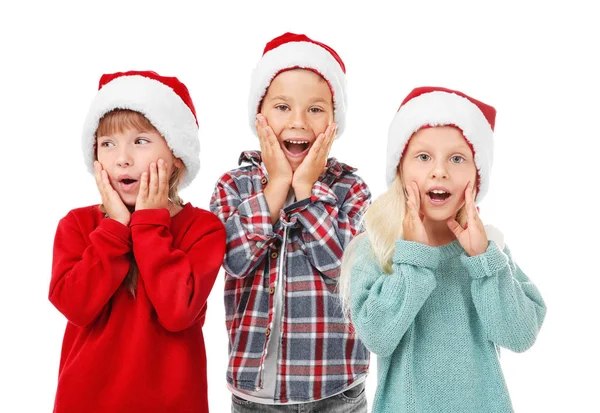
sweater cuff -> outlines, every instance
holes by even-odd
[[[154,225],[156,226],[161,225],[168,228],[170,227],[171,219],[168,209],[164,208],[158,209],[149,209],[139,210],[132,213],[131,218],[130,227],[137,225]]]
[[[417,242],[407,241],[399,238],[395,243],[395,250],[393,260],[394,264],[406,264],[418,267],[422,267],[434,270],[438,267],[440,260],[440,254],[437,248],[422,244]]]
[[[493,276],[508,266],[509,262],[508,256],[502,251],[494,241],[489,241],[488,247],[485,253],[471,257],[465,254],[461,255],[461,260],[467,269],[470,275],[473,279],[477,279],[489,276]]]
[[[113,219],[109,218],[104,218],[97,228],[107,232],[115,237],[120,241],[128,245],[132,244],[131,243],[131,231],[129,227]]]

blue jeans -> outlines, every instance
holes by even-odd
[[[232,394],[232,413],[253,413],[257,412],[264,413],[367,413],[367,402],[364,382],[342,393],[318,401],[306,403],[283,405],[271,405],[255,403],[236,396]]]

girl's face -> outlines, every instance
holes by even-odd
[[[129,128],[122,132],[117,132],[110,135],[97,137],[97,158],[107,172],[111,184],[125,204],[129,206],[134,206],[139,192],[139,181],[143,172],[147,172],[149,177],[150,171],[149,167],[151,163],[162,159],[166,162],[168,175],[171,176],[175,167],[181,168],[183,165],[181,160],[175,158],[164,138],[158,133],[154,131],[142,131],[135,128]]]
[[[411,138],[400,163],[404,187],[414,181],[418,185],[421,202],[420,211],[427,219],[435,221],[444,221],[450,217],[455,217],[458,211],[465,203],[464,193],[468,183],[472,182],[476,187],[477,170],[470,147],[459,129],[449,126],[420,129]]]
[[[328,84],[322,77],[311,71],[299,69],[282,72],[273,79],[261,104],[260,113],[264,115],[278,140],[283,152],[291,165],[293,172],[302,162],[319,134],[324,132],[333,121],[333,101],[331,91]]]

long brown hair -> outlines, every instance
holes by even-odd
[[[116,109],[104,115],[100,120],[95,137],[109,135],[116,133],[122,133],[129,129],[138,129],[139,131],[160,133],[150,122],[147,118],[140,113],[135,111],[122,109]],[[175,168],[169,180],[169,201],[179,207],[183,206],[184,202],[178,193],[178,187],[185,173],[185,166],[179,168]],[[137,288],[139,272],[138,267],[132,252],[128,255],[131,263],[128,273],[123,282],[133,297],[135,298]],[[94,156],[97,161],[97,144],[94,142]],[[100,209],[105,212],[104,206],[101,204]]]

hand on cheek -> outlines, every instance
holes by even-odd
[[[467,216],[467,222],[464,228],[453,218],[448,218],[447,223],[448,226],[469,256],[474,256],[484,253],[487,249],[488,241],[484,226],[478,214],[478,209],[475,205],[474,198],[474,189],[473,184],[469,182],[465,190],[465,209]]]
[[[258,114],[255,122],[256,128],[260,143],[262,160],[269,175],[269,180],[273,182],[285,184],[289,187],[292,180],[292,169],[272,129],[268,124],[266,119],[262,114]]]
[[[157,162],[152,162],[149,167],[149,171],[143,173],[140,179],[140,187],[135,206],[136,210],[168,208],[169,204],[168,193],[169,195],[169,179],[166,162],[160,158]]]
[[[420,212],[421,199],[420,198],[420,191],[417,183],[413,181],[405,188],[408,195],[406,203],[406,207],[405,216],[403,220],[403,238],[408,241],[418,242],[422,244],[428,245],[429,239],[423,223],[423,216]]]
[[[331,123],[324,132],[318,135],[309,152],[293,174],[292,186],[296,194],[296,199],[299,200],[305,199],[311,196],[312,187],[324,171],[325,169],[329,152],[337,132],[337,124]]]
[[[127,226],[130,221],[130,212],[118,194],[112,186],[109,179],[108,174],[99,161],[94,161],[94,173],[96,184],[100,193],[102,201],[102,204],[109,217]]]

